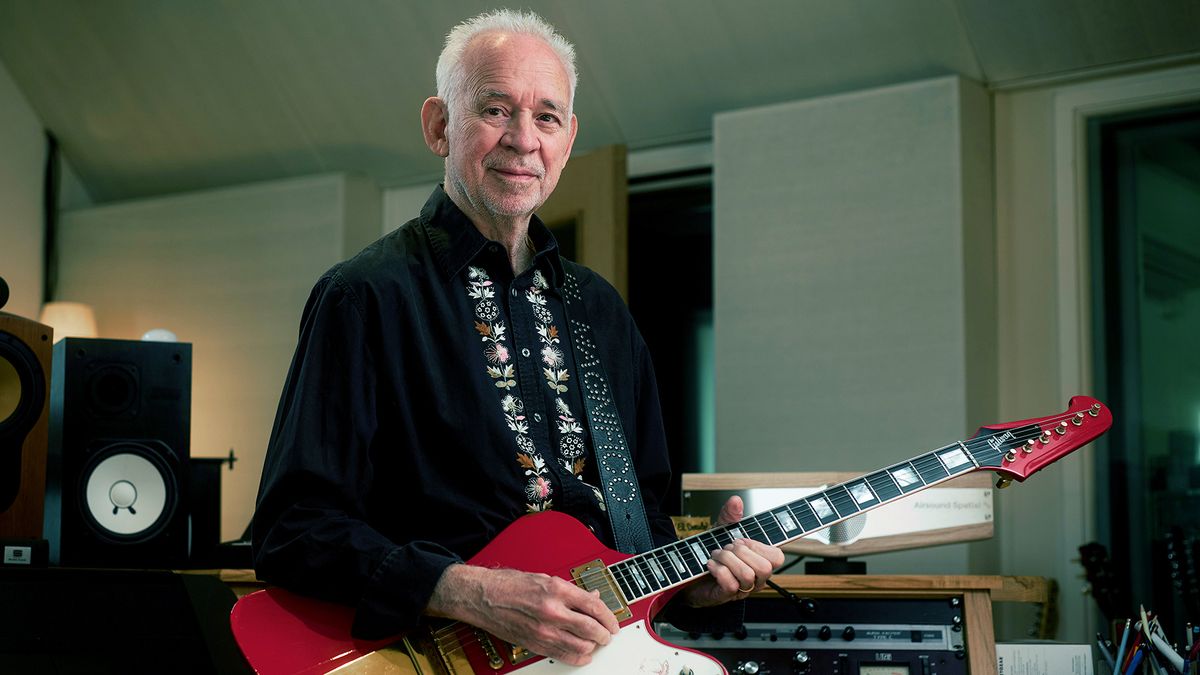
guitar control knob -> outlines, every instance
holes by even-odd
[[[805,641],[808,637],[808,629],[806,625],[800,625],[795,629],[794,634],[794,638],[798,641]]]
[[[855,629],[851,626],[846,626],[842,632],[842,639],[846,641],[854,641],[856,634]]]
[[[819,639],[823,641],[827,641],[831,638],[832,634],[831,628],[827,625],[820,627],[818,634]]]
[[[755,661],[748,661],[743,663],[739,663],[734,670],[734,673],[746,675],[757,675],[760,671],[760,665]]]
[[[741,624],[732,634],[733,637],[738,640],[745,640],[748,636],[748,631],[745,625]]]
[[[803,675],[809,673],[812,665],[809,655],[804,651],[798,651],[793,657],[793,672],[799,675]]]

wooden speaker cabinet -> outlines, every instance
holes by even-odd
[[[53,329],[34,321],[0,311],[0,539],[40,539],[43,535],[43,515],[47,458],[49,390]]]

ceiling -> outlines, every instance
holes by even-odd
[[[368,174],[384,187],[436,179],[442,167],[423,144],[417,120],[421,101],[433,92],[433,70],[443,34],[456,22],[495,5],[482,1],[323,0],[0,0],[0,58],[42,121],[59,139],[62,151],[96,203],[293,176],[342,171]],[[524,0],[517,5],[537,10],[577,45],[580,80],[576,109],[581,125],[576,152],[616,142],[639,149],[710,138],[714,112],[955,73],[995,86],[1014,86],[1095,69],[1200,60],[1200,2],[1193,0]]]

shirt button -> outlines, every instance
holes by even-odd
[[[535,421],[540,423],[542,419],[542,416],[538,413],[534,413],[533,417]]]
[[[527,357],[531,356],[530,355],[530,351],[528,349],[528,348],[524,348],[521,350],[522,356]]]

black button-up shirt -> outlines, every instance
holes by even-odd
[[[297,349],[285,384],[267,454],[252,531],[257,573],[266,581],[357,607],[354,631],[363,637],[390,634],[415,625],[445,567],[475,554],[500,531],[523,514],[546,509],[566,511],[588,526],[605,546],[614,546],[603,504],[560,293],[566,264],[576,275],[635,466],[655,544],[674,540],[670,521],[658,507],[670,476],[655,380],[647,349],[618,293],[598,275],[560,259],[553,236],[536,217],[530,224],[530,238],[536,252],[532,268],[514,278],[504,247],[483,237],[439,186],[416,218],[321,277],[304,310]]]

